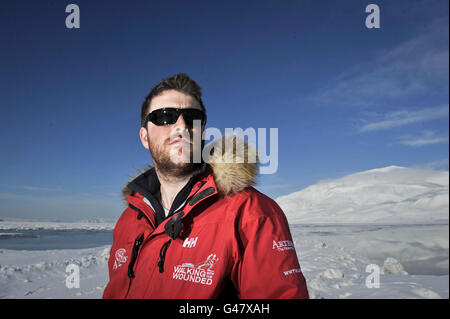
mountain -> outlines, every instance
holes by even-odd
[[[355,223],[362,224],[366,223],[387,224],[438,223],[448,223],[449,217],[449,172],[394,166],[374,169],[353,174],[334,180],[321,181],[302,190],[285,196],[278,197],[276,200],[285,213],[290,223],[328,223],[338,224]]]

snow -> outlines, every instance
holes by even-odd
[[[383,274],[392,274],[396,275],[397,274],[402,275],[406,275],[408,274],[404,269],[403,265],[396,259],[392,257],[388,257],[384,262],[381,272]]]
[[[311,298],[449,298],[449,231],[448,172],[430,171],[392,166],[353,174],[336,180],[324,181],[300,191],[277,199],[288,218],[294,243]],[[108,280],[107,262],[109,255],[110,245],[86,249],[42,250],[14,250],[0,249],[0,298],[100,298]],[[24,229],[73,229],[100,230],[113,229],[113,223],[66,223],[1,221],[0,230],[10,230],[4,236],[20,237]],[[78,265],[80,272],[80,288],[70,288],[66,287],[66,279],[70,274],[65,268],[72,264]],[[379,286],[376,279],[379,271]]]
[[[96,298],[101,298],[103,291],[108,279],[107,261],[109,256],[110,245],[101,247],[76,250],[54,250],[38,251],[0,250],[0,298],[26,299],[61,298],[65,299],[74,298],[81,298],[85,299]],[[66,271],[66,267],[71,264],[75,264],[79,267],[80,281],[80,288],[73,288],[69,289],[66,285],[66,278],[73,273]]]
[[[306,279],[311,298],[356,298],[361,299],[372,298],[381,299],[414,298],[449,298],[448,251],[448,225],[430,226],[425,232],[433,233],[433,227],[437,227],[437,236],[447,236],[446,250],[442,247],[433,246],[425,253],[420,251],[420,247],[415,251],[412,246],[409,253],[410,263],[414,265],[418,261],[413,258],[423,258],[426,253],[431,254],[435,251],[435,257],[445,258],[446,262],[442,265],[433,265],[433,257],[427,262],[429,270],[427,274],[410,274],[405,270],[405,266],[395,257],[400,256],[406,258],[397,252],[403,252],[401,247],[408,247],[408,239],[398,247],[397,241],[380,245],[373,245],[373,241],[364,241],[365,232],[361,232],[352,225],[346,230],[342,229],[348,226],[336,226],[336,232],[329,230],[329,235],[313,235],[308,233],[305,228],[318,232],[324,228],[311,225],[307,227],[303,225],[291,225],[291,231],[303,273]],[[370,288],[366,287],[366,280],[373,271],[367,271],[368,265],[375,265],[379,270],[379,288]],[[390,227],[381,226],[375,233],[379,234],[380,240],[391,232]],[[341,236],[337,233],[342,230],[350,234]],[[432,274],[441,267],[440,275]],[[401,231],[403,226],[397,226]],[[420,243],[420,238],[415,241]],[[412,228],[408,224],[407,228]],[[378,259],[373,257],[378,255]]]
[[[409,275],[404,269],[400,262],[392,257],[388,257],[380,266],[380,288],[367,288],[366,279],[369,274],[365,268],[373,262],[359,254],[354,250],[335,243],[332,236],[327,238],[327,242],[318,237],[301,235],[301,227],[293,229],[293,237],[304,275],[307,280],[308,287],[311,298],[449,298],[449,274],[440,276],[428,275]],[[95,248],[72,250],[25,251],[13,250],[0,250],[0,298],[101,298],[104,289],[108,280],[107,263],[110,246],[103,246]],[[65,271],[68,264],[75,264],[79,266],[80,272],[80,288],[67,288],[66,279],[70,273]]]
[[[386,168],[374,169],[349,175],[335,180],[319,182],[300,191],[284,196],[278,197],[276,200],[287,216],[291,223],[326,224],[358,223],[363,224],[373,223],[396,224],[449,223],[449,172],[391,166]]]

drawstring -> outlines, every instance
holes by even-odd
[[[167,250],[170,245],[172,240],[170,238],[166,243],[165,242],[161,248],[160,253],[160,259],[158,263],[159,271],[161,273],[165,272],[164,271],[164,267],[165,257]]]

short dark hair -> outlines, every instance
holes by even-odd
[[[196,99],[199,103],[202,110],[206,113],[206,109],[205,108],[201,97],[202,95],[200,86],[185,73],[178,73],[170,77],[165,78],[159,83],[155,85],[145,99],[142,105],[141,112],[141,126],[146,127],[145,119],[150,106],[151,100],[155,97],[159,95],[163,92],[167,90],[175,90],[185,94],[190,95]]]

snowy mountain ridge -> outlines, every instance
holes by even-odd
[[[449,217],[449,172],[394,166],[388,166],[355,173],[333,180],[321,181],[302,190],[285,196],[278,197],[276,200],[285,213],[290,223],[333,223],[337,224],[370,223],[390,224],[407,223],[448,223]]]

